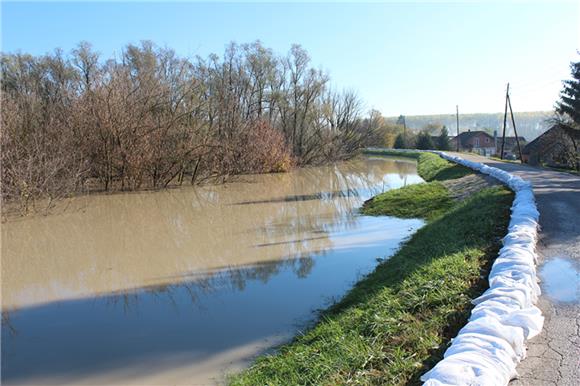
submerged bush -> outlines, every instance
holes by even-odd
[[[229,44],[221,58],[213,54],[206,58],[181,58],[171,49],[157,47],[150,42],[126,46],[119,58],[104,60],[85,42],[67,56],[60,51],[41,56],[22,54],[2,54],[0,63],[2,79],[0,101],[2,108],[0,141],[1,151],[2,200],[18,203],[23,213],[37,199],[55,199],[91,188],[109,191],[164,187],[173,183],[198,183],[207,179],[241,173],[256,173],[288,170],[294,165],[321,163],[351,157],[372,138],[376,138],[377,119],[363,118],[361,100],[352,92],[335,93],[330,87],[329,75],[312,67],[307,52],[295,44],[286,55],[277,55],[258,42],[243,45]]]

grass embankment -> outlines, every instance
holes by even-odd
[[[418,157],[418,172],[421,177],[427,181],[440,181],[459,178],[474,172],[472,170],[460,165],[449,162],[434,154],[428,153],[421,153]]]
[[[363,205],[362,212],[368,215],[387,215],[403,218],[414,218],[421,217],[429,220],[437,217],[451,209],[454,203],[447,190],[441,183],[437,182],[432,183],[411,185],[401,189],[390,190],[368,201]]]
[[[471,173],[471,170],[458,164],[451,163],[434,154],[414,151],[402,151],[386,149],[379,149],[373,150],[367,149],[362,153],[369,155],[392,156],[418,159],[418,172],[421,177],[427,181],[438,181],[459,178]]]
[[[362,154],[371,155],[387,156],[404,157],[417,159],[421,153],[413,151],[405,151],[386,149],[364,149]]]
[[[420,176],[431,183],[412,185],[399,189],[391,190],[375,197],[364,204],[362,212],[368,215],[387,215],[404,218],[415,218],[420,217],[430,220],[442,215],[453,207],[454,203],[447,190],[439,181],[458,178],[473,173],[470,169],[447,161],[436,155],[427,153],[407,152],[406,156],[418,159],[418,172]],[[388,156],[396,152],[387,152]]]
[[[314,327],[288,344],[281,347],[275,355],[261,357],[252,367],[231,380],[232,385],[292,385],[383,384],[394,385],[419,383],[419,376],[434,365],[441,357],[449,340],[465,323],[471,309],[470,300],[485,290],[487,273],[499,247],[499,238],[505,234],[513,194],[505,188],[497,187],[485,189],[462,202],[452,201],[444,187],[437,181],[383,193],[367,203],[363,209],[363,213],[426,217],[428,221],[397,253],[362,280],[338,303],[322,313],[320,320]],[[445,171],[456,167],[432,154],[421,154],[419,158],[419,170],[425,179],[434,180],[443,175],[456,175],[469,172]]]

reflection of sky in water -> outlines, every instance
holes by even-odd
[[[554,258],[545,262],[541,269],[542,286],[548,296],[558,301],[565,302],[578,302],[580,299],[580,268],[578,263],[571,260],[560,258]]]
[[[293,259],[256,266],[225,270],[177,284],[91,299],[60,302],[25,309],[6,315],[2,330],[2,349],[3,381],[10,383],[64,378],[72,382],[125,368],[145,374],[138,368],[148,362],[147,370],[155,374],[178,366],[174,361],[167,363],[164,359],[178,357],[190,366],[212,360],[226,352],[250,345],[250,355],[270,346],[268,340],[291,336],[312,317],[311,311],[324,307],[332,300],[341,297],[350,285],[363,275],[371,271],[379,258],[392,254],[399,242],[423,224],[418,220],[397,220],[362,216],[357,218],[357,230],[336,232],[332,237],[334,248],[304,259]],[[218,367],[227,367],[227,363],[220,363]],[[191,373],[200,373],[193,367]]]
[[[158,383],[206,382],[246,363],[253,356],[295,333],[314,317],[312,312],[341,297],[355,281],[372,270],[378,259],[391,255],[402,240],[422,225],[422,221],[356,215],[356,208],[372,195],[389,188],[387,184],[401,184],[421,181],[416,175],[408,172],[409,176],[380,174],[380,167],[371,180],[358,170],[338,172],[340,183],[326,183],[323,189],[312,189],[312,179],[298,180],[299,189],[294,185],[284,193],[278,188],[269,200],[267,195],[250,194],[241,201],[237,193],[231,198],[219,188],[210,188],[208,198],[228,201],[225,210],[242,215],[243,221],[228,225],[227,217],[208,219],[217,227],[223,244],[239,241],[239,245],[225,246],[220,252],[225,256],[236,256],[230,265],[208,263],[206,268],[187,269],[176,256],[188,251],[193,233],[192,222],[197,218],[183,210],[169,211],[162,196],[145,197],[163,207],[162,214],[150,213],[155,221],[154,232],[166,223],[171,225],[171,243],[166,243],[167,264],[176,264],[177,270],[158,271],[164,265],[149,267],[157,276],[134,290],[113,289],[97,295],[67,298],[71,287],[62,284],[67,278],[48,281],[52,291],[64,298],[43,303],[24,305],[17,310],[3,313],[2,334],[2,381],[9,383],[29,382],[58,383]],[[109,265],[114,266],[116,259],[101,265],[77,272],[79,283],[87,283],[92,277],[115,278],[107,275]],[[146,265],[158,261],[144,259],[142,266],[134,266],[141,276],[149,278],[152,273]],[[49,287],[32,289],[25,287],[20,291],[35,296]],[[143,243],[154,234],[135,228]],[[191,207],[198,211],[207,206],[197,198]],[[192,247],[204,247],[203,232]],[[120,210],[118,216],[110,215],[114,225],[124,215]],[[177,197],[178,208],[191,201]],[[124,251],[125,244],[114,244],[114,251]],[[148,250],[144,247],[133,259],[145,256]],[[280,198],[291,196],[301,199],[281,202]],[[215,241],[206,246],[209,254],[215,248]],[[125,221],[133,221],[132,212],[127,212]],[[164,242],[168,235],[162,232],[165,237],[151,242]],[[247,255],[249,260],[238,259],[238,255]],[[123,234],[125,241],[134,234]],[[242,206],[236,203],[256,201]],[[309,172],[316,178],[316,168]],[[101,288],[97,282],[91,288]]]

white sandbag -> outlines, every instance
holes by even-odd
[[[475,305],[467,324],[462,328],[445,353],[442,360],[421,378],[425,385],[431,386],[464,385],[493,385],[504,386],[517,375],[515,370],[518,362],[525,357],[525,348],[524,341],[540,333],[542,329],[544,319],[539,309],[534,305],[541,291],[537,283],[535,266],[537,262],[536,248],[539,213],[536,206],[531,183],[500,169],[467,160],[441,152],[435,152],[445,159],[465,166],[496,178],[516,193],[511,209],[511,216],[507,234],[503,240],[503,245],[492,267],[489,277],[490,288],[471,302]]]

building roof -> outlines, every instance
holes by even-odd
[[[459,139],[461,146],[467,146],[466,142],[470,140],[472,138],[477,135],[484,135],[488,137],[493,140],[493,138],[491,135],[484,131],[466,131],[468,132],[463,132],[458,135],[453,139],[455,140]]]
[[[551,142],[555,142],[550,139],[553,135],[557,135],[557,131],[561,130],[565,131],[576,140],[580,140],[580,130],[576,130],[569,128],[564,127],[556,124],[539,136],[529,143],[523,148],[522,153],[528,155],[534,152],[537,152],[540,148],[549,146]]]

